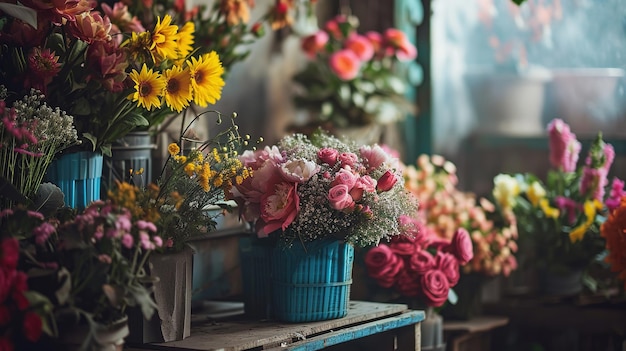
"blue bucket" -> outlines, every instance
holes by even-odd
[[[272,250],[272,308],[275,318],[285,322],[302,322],[319,321],[346,317],[352,280],[352,270],[354,259],[354,249],[352,245],[334,240],[309,243],[306,248],[299,243],[295,243],[289,248],[277,247]]]
[[[65,205],[71,207],[81,210],[92,202],[100,199],[101,185],[101,181],[103,169],[103,155],[96,152],[84,152],[71,153],[62,155],[53,161],[48,169],[46,176],[47,180],[55,184],[60,188],[64,195],[65,201]]]

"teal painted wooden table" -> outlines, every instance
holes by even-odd
[[[226,351],[261,350],[287,350],[310,351],[324,349],[329,350],[390,350],[407,351],[420,350],[420,324],[425,318],[424,312],[411,310],[404,304],[388,304],[358,301],[351,301],[347,317],[326,321],[303,323],[281,323],[273,321],[246,320],[242,317],[231,317],[222,321],[196,315],[192,324],[191,336],[183,340],[173,342],[141,345],[126,350]]]

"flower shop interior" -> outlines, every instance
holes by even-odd
[[[0,3],[0,351],[57,350],[271,350],[626,351],[626,10],[622,0],[23,0]]]

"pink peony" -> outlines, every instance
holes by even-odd
[[[354,200],[350,194],[348,186],[345,184],[339,184],[334,186],[329,190],[328,199],[331,206],[333,208],[340,211],[347,210],[354,208],[355,204]]]
[[[380,245],[373,248],[366,253],[364,260],[369,275],[376,280],[382,286],[386,288],[393,286],[397,274],[401,271],[404,266],[403,260],[396,256],[387,245]]]
[[[396,50],[396,57],[401,61],[407,61],[414,60],[417,56],[417,50],[413,44],[409,41],[405,33],[398,29],[394,28],[388,28],[384,34],[384,38],[387,44],[391,47]]]
[[[389,155],[383,148],[378,145],[372,146],[363,146],[359,149],[360,155],[364,158],[366,166],[370,169],[375,169],[379,167],[384,163],[388,161]]]
[[[329,64],[331,69],[341,80],[348,81],[356,78],[360,70],[361,65],[359,60],[357,56],[350,50],[343,49],[332,54],[329,60]]]
[[[279,229],[285,230],[295,219],[299,211],[299,198],[297,191],[296,183],[279,182],[270,187],[269,192],[263,195],[261,199],[260,216],[260,220],[257,224],[258,228],[257,235],[260,237],[266,237],[271,233]]]
[[[320,167],[314,162],[302,159],[298,159],[296,160],[290,160],[282,164],[279,169],[284,179],[291,182],[303,183],[309,180],[312,176],[318,172]]]
[[[134,239],[132,235],[130,234],[124,234],[122,237],[121,242],[124,247],[128,249],[130,249],[132,248],[134,243]]]
[[[439,307],[443,305],[447,299],[450,288],[450,285],[444,272],[435,269],[429,271],[423,275],[421,277],[420,283],[422,288],[422,292],[428,306]]]

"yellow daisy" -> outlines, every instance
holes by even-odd
[[[122,47],[126,47],[133,61],[144,62],[151,58],[153,62],[155,59],[153,54],[150,50],[150,46],[152,45],[151,37],[149,32],[144,32],[138,33],[133,31],[130,38],[121,44]]]
[[[138,106],[144,106],[149,111],[154,107],[159,108],[161,105],[160,97],[165,87],[166,82],[159,73],[147,68],[147,67],[144,63],[140,72],[133,70],[129,75],[135,84],[135,92],[130,94],[128,98],[134,102],[138,102]]]
[[[187,61],[190,71],[193,90],[193,99],[196,104],[202,107],[206,107],[209,103],[214,105],[221,97],[222,88],[225,84],[222,78],[224,70],[217,54],[214,50],[209,53],[204,55],[197,59],[194,57]]]
[[[179,58],[184,58],[188,56],[192,52],[193,48],[194,40],[195,24],[192,22],[186,22],[181,29],[177,32],[177,41],[179,53]]]
[[[177,58],[177,43],[176,41],[178,37],[177,33],[178,29],[178,25],[172,25],[171,22],[172,18],[168,15],[165,15],[162,21],[159,16],[151,37],[152,43],[150,49],[159,60],[171,59],[173,60]]]
[[[180,112],[188,106],[192,98],[191,83],[191,78],[188,69],[183,69],[178,66],[174,66],[170,69],[166,70],[164,74],[166,83],[164,91],[164,97],[166,105],[177,112]]]

